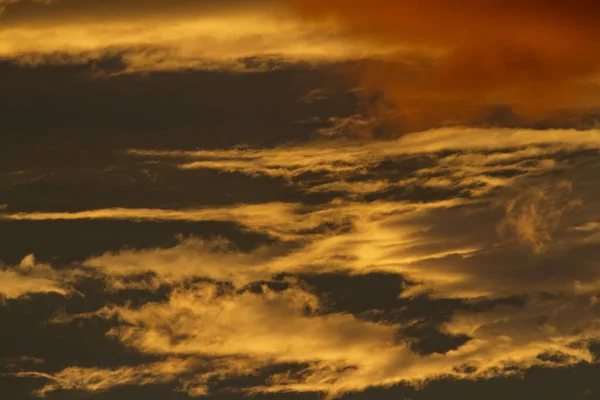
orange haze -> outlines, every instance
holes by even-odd
[[[302,16],[312,19],[335,18],[352,34],[386,40],[405,45],[415,50],[395,56],[393,64],[375,63],[361,71],[361,78],[367,87],[383,90],[397,105],[401,115],[417,125],[425,120],[442,122],[461,121],[474,117],[486,106],[508,105],[521,114],[531,117],[540,117],[559,110],[580,110],[600,105],[598,79],[600,75],[600,2],[592,0],[378,0],[289,0]]]

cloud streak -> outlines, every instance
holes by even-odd
[[[40,389],[35,391],[36,396],[43,397],[52,392],[59,390],[78,390],[90,392],[103,392],[120,386],[131,385],[144,386],[154,384],[166,383],[172,381],[195,366],[194,360],[176,359],[170,359],[163,362],[132,367],[123,367],[111,370],[110,369],[92,368],[70,367],[54,374],[39,372],[28,372],[14,373],[13,376],[21,378],[43,378],[49,381]]]
[[[545,172],[562,168],[556,157],[563,152],[571,153],[587,149],[594,150],[600,147],[600,136],[597,130],[578,131],[573,130],[487,129],[463,128],[445,128],[404,135],[395,140],[377,141],[366,141],[342,139],[317,141],[303,145],[291,145],[265,149],[244,148],[194,151],[128,150],[128,154],[137,157],[176,164],[182,170],[201,170],[206,169],[229,173],[237,172],[253,176],[266,176],[276,178],[285,178],[290,185],[298,186],[311,193],[346,193],[350,196],[358,197],[397,189],[456,190],[473,197],[485,196],[495,189],[512,186],[519,177],[539,175]],[[382,171],[380,166],[386,163],[406,164],[409,169],[401,170]],[[304,179],[309,174],[318,174],[316,180]],[[449,152],[454,154],[440,157],[436,153]],[[378,179],[369,179],[376,174]]]
[[[304,23],[283,11],[268,5],[242,6],[194,6],[193,2],[180,2],[169,7],[136,2],[120,5],[111,17],[98,2],[85,2],[89,9],[70,2],[63,7],[58,3],[46,5],[48,16],[33,9],[29,17],[26,9],[11,19],[10,8],[0,31],[0,57],[16,60],[21,63],[33,65],[52,63],[81,63],[109,56],[119,56],[126,65],[125,72],[190,69],[248,71],[270,69],[272,63],[327,62],[384,54],[394,49],[390,46],[378,45],[349,39],[340,34],[336,26],[330,23]]]

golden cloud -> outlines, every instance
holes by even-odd
[[[10,299],[19,297],[33,293],[56,293],[64,295],[69,293],[65,286],[66,282],[65,275],[54,270],[50,265],[37,263],[33,254],[23,258],[20,264],[14,267],[0,267],[0,281],[2,284],[0,287],[0,295]]]
[[[416,385],[442,377],[477,379],[516,373],[533,366],[559,367],[594,361],[586,345],[600,335],[598,320],[600,277],[597,246],[600,197],[596,180],[599,131],[485,129],[449,128],[406,135],[394,141],[346,141],[320,142],[259,149],[220,149],[209,151],[161,151],[131,150],[130,156],[167,159],[180,168],[207,162],[216,170],[285,177],[309,191],[343,190],[377,196],[367,201],[344,197],[318,204],[276,202],[190,209],[140,209],[118,208],[69,212],[1,213],[2,220],[50,220],[107,219],[161,221],[229,221],[245,230],[270,235],[273,243],[242,252],[224,239],[186,238],[173,247],[137,250],[125,249],[88,258],[79,267],[96,270],[110,289],[154,289],[166,283],[173,289],[165,302],[150,302],[138,307],[108,305],[98,311],[80,315],[58,315],[50,322],[67,323],[91,317],[119,321],[108,334],[136,351],[175,360],[178,368],[158,364],[110,369],[76,367],[44,376],[51,381],[43,390],[102,390],[121,385],[172,382],[193,395],[209,393],[209,383],[249,374],[268,374],[265,382],[246,389],[248,393],[321,392],[332,395],[403,382]],[[397,293],[405,299],[459,299],[464,303],[529,295],[523,306],[498,306],[487,310],[457,312],[440,328],[443,333],[470,336],[469,342],[444,354],[418,355],[401,335],[402,324],[369,322],[347,313],[324,310],[322,298],[306,289],[298,275],[340,272],[356,275],[382,271],[401,275],[407,282]],[[384,191],[393,187],[439,190],[439,196],[424,201],[419,195],[398,200]],[[248,290],[247,284],[268,280],[285,273],[286,290]],[[334,178],[314,185],[298,178],[305,171],[325,171]],[[428,163],[418,164],[408,172],[394,164],[414,157],[427,157]],[[19,275],[45,276],[29,260]],[[147,272],[154,276],[150,284],[129,279]],[[295,365],[282,373],[265,372],[268,366]],[[385,162],[390,166],[373,177],[368,173]],[[574,208],[576,198],[583,204]]]
[[[363,322],[348,314],[306,315],[307,308],[316,312],[320,306],[319,299],[297,287],[278,293],[265,288],[259,293],[229,291],[225,293],[212,284],[204,283],[172,292],[168,303],[149,303],[140,308],[108,307],[96,314],[107,318],[118,317],[122,324],[109,333],[125,344],[145,353],[164,355],[178,361],[173,368],[170,362],[111,371],[90,369],[70,368],[51,378],[54,382],[46,386],[45,391],[74,388],[91,391],[128,383],[147,384],[181,379],[191,394],[206,393],[207,373],[193,374],[199,364],[193,359],[214,360],[213,378],[222,379],[230,375],[254,373],[267,365],[290,364],[308,364],[300,373],[277,373],[270,375],[265,385],[250,387],[248,392],[320,392],[335,395],[350,391],[359,391],[371,386],[385,386],[401,382],[416,384],[443,376],[478,378],[510,374],[533,365],[562,366],[593,360],[589,352],[581,343],[599,334],[596,316],[598,303],[585,303],[586,297],[574,297],[540,326],[541,317],[557,306],[556,300],[535,302],[523,309],[501,307],[488,313],[459,314],[444,326],[448,332],[471,335],[472,339],[460,348],[444,354],[421,356],[411,352],[406,343],[397,337],[398,326]],[[550,361],[537,356],[556,353],[568,356],[562,361]],[[203,365],[211,371],[211,361],[206,361]]]
[[[560,159],[562,155],[598,149],[600,136],[597,130],[583,131],[560,130],[540,131],[504,129],[493,130],[449,128],[410,134],[394,141],[374,142],[322,142],[265,149],[229,149],[206,151],[129,151],[133,156],[177,159],[184,168],[203,168],[286,177],[309,192],[346,192],[348,197],[317,205],[270,203],[174,210],[166,209],[129,209],[121,208],[67,212],[2,213],[0,218],[14,220],[59,220],[100,219],[166,221],[232,221],[247,230],[269,235],[277,243],[246,252],[233,249],[224,241],[188,239],[169,249],[125,250],[90,258],[84,264],[110,276],[112,285],[124,285],[122,278],[150,271],[158,276],[152,284],[181,282],[197,276],[229,281],[238,287],[282,273],[349,271],[360,274],[375,271],[397,273],[418,284],[404,293],[407,297],[426,290],[436,297],[467,298],[513,296],[529,290],[550,291],[572,288],[576,281],[588,280],[592,286],[599,278],[591,265],[594,230],[577,228],[600,219],[594,209],[598,198],[593,181],[582,180],[582,174]],[[391,169],[386,180],[356,180],[384,161],[391,162],[426,154],[429,162],[408,172]],[[581,252],[579,266],[570,272],[558,268],[561,280],[552,282],[542,279],[544,268],[555,269],[570,252]],[[567,186],[549,178],[549,172],[560,172],[583,192],[572,198]],[[540,258],[531,259],[519,253],[508,239],[515,238],[537,252]],[[296,178],[306,171],[325,172],[328,177],[315,184]],[[580,215],[563,212],[579,197],[585,202]],[[431,190],[435,197],[425,202],[417,196],[410,196],[411,190]],[[389,200],[386,191],[399,188],[408,193],[402,200]],[[512,268],[518,268],[523,279],[520,284],[512,283]],[[545,258],[540,249],[550,247],[554,258]],[[363,202],[361,196],[367,195],[380,199]]]
[[[13,23],[8,19],[0,30],[0,56],[28,64],[78,62],[118,54],[122,56],[129,72],[160,70],[203,69],[249,70],[267,68],[268,62],[249,67],[241,59],[255,57],[269,59],[274,57],[285,62],[305,62],[335,61],[387,53],[392,47],[352,40],[341,35],[333,23],[304,23],[283,10],[270,6],[258,7],[195,7],[193,3],[173,4],[171,8],[159,3],[152,5],[128,2],[110,17],[104,14],[101,7],[93,7],[88,10],[73,4],[63,8],[59,2],[46,7],[51,18],[43,14],[25,15]]]
[[[81,390],[89,392],[102,392],[119,386],[130,385],[136,385],[143,386],[153,384],[164,383],[172,381],[180,375],[190,370],[197,364],[194,360],[173,358],[166,361],[132,367],[124,367],[113,369],[74,367],[69,367],[55,374],[36,372],[24,372],[11,374],[15,376],[24,378],[29,377],[44,378],[50,381],[34,393],[44,398],[48,393],[59,390]]]

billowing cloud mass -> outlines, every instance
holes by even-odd
[[[291,4],[311,20],[334,19],[360,37],[381,38],[394,43],[409,44],[415,50],[412,56],[400,55],[390,64],[375,64],[361,73],[366,86],[384,91],[391,100],[396,102],[401,123],[415,127],[431,124],[431,118],[440,123],[464,122],[483,113],[487,107],[503,104],[512,107],[516,112],[533,117],[566,109],[582,109],[598,106],[598,79],[600,68],[597,43],[594,38],[600,33],[597,22],[600,15],[600,8],[596,2],[585,0],[536,0],[527,2],[507,0],[469,0],[456,3],[437,0],[414,1],[406,0],[347,1],[289,0]]]
[[[98,313],[104,317],[118,316],[122,326],[108,333],[141,352],[179,357],[196,357],[200,360],[213,359],[213,363],[186,361],[177,368],[156,366],[110,371],[98,371],[73,368],[50,378],[53,382],[41,391],[76,388],[93,391],[134,382],[148,384],[177,379],[182,381],[189,394],[205,393],[208,378],[255,373],[269,365],[302,364],[297,373],[273,373],[264,385],[252,388],[250,392],[321,392],[336,394],[364,389],[372,385],[388,385],[402,381],[417,383],[440,376],[485,377],[514,373],[514,368],[521,369],[535,365],[562,366],[592,359],[584,343],[598,334],[595,318],[598,302],[589,302],[583,297],[575,297],[572,304],[563,304],[564,310],[540,324],[540,320],[557,304],[551,300],[533,302],[527,309],[502,308],[483,315],[457,315],[445,328],[448,332],[472,336],[467,345],[443,355],[417,356],[396,332],[402,325],[378,324],[359,320],[349,314],[307,315],[306,311],[317,312],[321,304],[315,296],[297,288],[277,293],[265,288],[260,294],[225,292],[208,282],[173,292],[167,304],[147,304],[140,309],[106,308]],[[564,355],[562,361],[546,360],[537,356],[557,353]],[[198,372],[198,364],[213,372]]]

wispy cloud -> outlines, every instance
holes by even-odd
[[[188,209],[114,208],[68,212],[1,213],[0,218],[16,221],[45,220],[220,221],[232,222],[240,229],[269,236],[270,242],[243,251],[223,238],[182,238],[176,245],[137,250],[123,249],[89,257],[77,266],[100,279],[110,291],[171,289],[164,301],[136,305],[105,305],[99,311],[55,317],[51,322],[62,325],[94,318],[116,321],[107,334],[137,352],[177,361],[177,369],[161,364],[113,368],[70,368],[56,374],[46,374],[46,392],[62,389],[96,391],[127,384],[137,385],[170,382],[193,395],[211,393],[212,383],[251,374],[257,379],[244,393],[321,392],[331,395],[402,382],[417,385],[442,377],[476,379],[515,374],[533,366],[559,367],[594,361],[587,344],[599,335],[597,325],[599,277],[596,223],[600,198],[593,172],[597,172],[598,132],[467,129],[450,128],[407,135],[393,141],[326,141],[259,149],[238,148],[207,151],[129,151],[130,156],[169,160],[178,174],[191,162],[212,162],[213,169],[276,176],[272,171],[284,171],[290,185],[299,185],[305,194],[343,191],[334,199],[319,203],[279,202]],[[417,317],[377,319],[325,307],[327,296],[311,290],[301,276],[308,274],[317,276],[335,272],[359,277],[381,271],[401,276],[407,284],[398,287],[398,301],[451,301],[466,305],[435,326],[441,334],[465,337],[465,343],[442,353],[418,354],[403,330],[420,322]],[[435,191],[432,197],[395,195],[393,188]],[[306,172],[326,171],[325,178],[312,180],[301,175]],[[502,298],[523,298],[521,305],[503,305]],[[410,310],[410,305],[389,311],[402,316]],[[480,301],[490,302],[488,308],[468,307]],[[65,278],[57,277],[54,286],[64,288]],[[277,371],[267,368],[284,365]]]
[[[117,387],[127,385],[135,385],[142,386],[169,382],[174,380],[180,375],[190,371],[195,365],[194,360],[184,359],[170,359],[162,362],[132,367],[124,367],[113,369],[70,367],[54,374],[38,372],[24,372],[11,374],[14,376],[23,378],[30,377],[43,378],[50,381],[34,393],[40,397],[44,397],[49,393],[59,390],[78,390],[90,392],[102,392]]]
[[[394,50],[392,46],[377,45],[368,41],[356,41],[342,35],[336,25],[330,22],[309,23],[293,17],[288,13],[271,7],[255,9],[204,9],[200,7],[183,12],[161,15],[145,12],[145,8],[138,4],[138,14],[134,11],[128,16],[108,18],[96,18],[93,10],[80,9],[82,16],[74,17],[66,12],[62,19],[60,4],[56,4],[57,12],[52,23],[39,23],[34,17],[11,24],[10,19],[0,31],[0,57],[12,59],[25,64],[66,63],[84,63],[91,59],[118,55],[122,58],[128,72],[160,70],[183,70],[187,69],[248,71],[270,69],[272,62],[327,62],[381,55]],[[45,19],[43,14],[36,18]],[[50,4],[49,11],[55,6]]]
[[[66,275],[53,269],[50,265],[36,262],[34,255],[32,254],[23,258],[20,264],[16,266],[2,266],[0,263],[0,295],[10,299],[15,298],[34,293],[56,293],[66,295],[68,292],[66,285],[68,280]]]
[[[517,198],[509,202],[506,206],[506,217],[498,226],[499,233],[504,236],[514,235],[517,239],[532,247],[534,251],[539,253],[545,251],[548,244],[552,239],[552,235],[557,228],[563,215],[574,207],[582,203],[578,200],[572,198],[572,184],[567,181],[562,181],[551,187],[537,187],[529,188]]]
[[[260,293],[230,291],[225,293],[212,284],[202,283],[189,288],[175,291],[166,304],[149,304],[137,309],[110,306],[98,313],[107,317],[117,316],[123,324],[110,333],[125,344],[145,353],[166,355],[170,357],[193,356],[215,361],[215,371],[223,360],[232,366],[222,372],[222,379],[229,373],[253,373],[267,365],[289,364],[308,365],[295,372],[272,373],[265,377],[265,384],[248,388],[251,393],[301,391],[335,394],[361,390],[373,385],[384,386],[400,382],[416,384],[442,376],[477,378],[511,374],[534,365],[563,366],[591,360],[591,355],[583,343],[598,334],[593,321],[598,303],[585,303],[585,298],[575,298],[561,311],[540,325],[538,320],[557,304],[552,300],[536,302],[521,310],[502,308],[483,314],[459,314],[445,328],[450,332],[470,335],[471,340],[460,348],[442,355],[419,356],[413,352],[397,333],[398,325],[379,324],[361,321],[348,314],[307,315],[306,310],[318,311],[320,303],[318,298],[296,287],[277,293],[265,287]],[[100,386],[135,383],[141,384],[172,380],[178,373],[192,391],[205,387],[205,374],[190,375],[197,366],[185,361],[179,368],[144,367],[111,371],[99,371],[73,368],[60,373],[61,380],[46,387],[47,391],[59,388],[67,389],[75,385],[80,389],[95,391]],[[562,361],[552,361],[539,355],[563,353]],[[69,379],[74,374],[78,379]]]
[[[428,131],[408,134],[394,140],[378,141],[339,140],[314,142],[304,145],[292,145],[266,149],[238,148],[232,149],[192,151],[129,150],[128,154],[149,159],[170,160],[182,170],[209,169],[225,172],[239,172],[253,176],[260,175],[285,178],[293,185],[301,186],[309,192],[339,192],[357,195],[380,192],[396,188],[410,188],[459,189],[473,196],[487,195],[493,189],[512,185],[518,177],[537,174],[562,167],[553,157],[562,152],[574,152],[583,149],[598,149],[600,145],[600,131],[500,129],[444,128]],[[380,165],[385,162],[409,165],[399,170],[382,171]],[[314,173],[322,175],[317,179],[304,181],[303,174]],[[445,151],[455,153],[441,157],[435,154]]]

